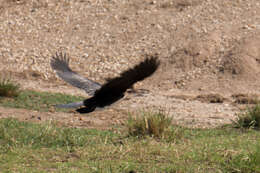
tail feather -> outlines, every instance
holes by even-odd
[[[76,102],[65,104],[54,105],[55,107],[60,108],[76,108],[80,107],[84,105],[84,101],[79,101],[81,102]]]

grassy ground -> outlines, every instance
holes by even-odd
[[[248,128],[234,128],[230,126],[211,129],[190,129],[171,125],[168,129],[169,119],[159,114],[152,116],[144,114],[144,118],[130,119],[128,126],[129,132],[125,126],[118,127],[111,131],[94,130],[79,128],[61,128],[50,122],[40,124],[36,124],[28,122],[23,122],[13,119],[0,119],[0,168],[1,172],[197,172],[229,172],[260,173],[260,135],[259,131]],[[10,98],[1,98],[0,106],[22,108],[43,111],[48,111],[55,104],[81,100],[83,98],[60,94],[56,94],[44,92],[26,91],[21,91],[18,97]],[[164,135],[156,135],[152,137],[151,133],[158,134],[164,133]],[[157,127],[159,131],[154,131]]]
[[[25,91],[20,91],[19,95],[16,97],[11,98],[5,97],[0,97],[0,106],[15,108],[21,108],[33,110],[42,111],[48,111],[51,109],[53,109],[53,105],[58,104],[80,101],[84,99],[83,97],[74,96],[57,93],[39,92],[28,90],[23,90]],[[55,109],[59,111],[62,110],[64,111],[64,109]]]
[[[130,136],[117,130],[113,131],[102,131],[85,129],[67,128],[57,128],[53,123],[39,124],[35,124],[26,122],[22,122],[12,119],[1,119],[0,124],[0,171],[5,172],[109,172],[204,172],[260,172],[260,135],[259,131],[251,130],[244,130],[226,127],[215,129],[190,129],[172,126],[170,130],[172,134],[170,138],[160,140],[151,137],[139,138]]]

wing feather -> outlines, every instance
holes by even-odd
[[[122,72],[119,77],[111,78],[113,79],[108,79],[107,83],[105,84],[98,90],[97,91],[95,95],[101,94],[101,96],[103,92],[108,92],[112,91],[121,92],[125,92],[128,88],[132,87],[133,84],[139,81],[141,81],[150,76],[156,71],[160,64],[160,62],[158,59],[157,55],[153,55],[149,57],[148,57],[143,61],[132,68],[130,68],[127,70]]]
[[[73,86],[84,90],[91,96],[93,96],[96,90],[100,89],[101,87],[101,85],[100,84],[93,81],[84,77],[73,71],[71,69],[69,66],[69,58],[67,58],[66,54],[59,53],[61,54],[56,53],[56,55],[52,57],[51,64],[52,69],[56,71],[57,75],[62,79]]]
[[[94,101],[97,106],[99,107],[103,107],[111,104],[122,98],[124,96],[124,92],[129,88],[133,86],[133,84],[139,81],[141,81],[150,76],[156,71],[160,64],[160,62],[158,59],[157,55],[153,55],[149,57],[148,57],[143,61],[132,68],[129,69],[121,73],[119,77],[116,77],[108,80],[107,83],[103,85],[100,89],[96,91],[94,96],[91,98],[92,100],[88,99],[84,101],[84,105],[86,106],[90,104]]]

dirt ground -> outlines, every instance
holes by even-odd
[[[22,120],[36,121],[53,120],[65,125],[87,127],[110,127],[115,124],[122,124],[128,116],[128,112],[136,112],[144,110],[164,110],[174,117],[174,123],[195,127],[212,127],[228,123],[236,118],[236,114],[247,101],[239,101],[242,95],[245,100],[260,96],[260,83],[259,79],[260,69],[260,2],[256,0],[147,0],[143,1],[137,0],[126,1],[118,0],[9,0],[0,0],[0,75],[5,76],[11,76],[25,88],[44,91],[60,92],[88,97],[84,92],[70,86],[60,80],[50,68],[50,58],[58,51],[66,52],[70,55],[72,69],[87,77],[103,84],[107,77],[114,77],[124,70],[140,61],[147,55],[158,53],[161,63],[160,69],[150,78],[135,85],[137,93],[129,93],[119,102],[107,109],[84,115],[79,115],[75,113],[61,113],[53,112],[43,113],[25,110],[0,108],[0,117],[16,117]]]

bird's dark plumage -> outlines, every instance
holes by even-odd
[[[87,79],[80,76],[76,73],[71,70],[68,65],[69,60],[67,59],[65,53],[64,55],[60,54],[56,54],[53,58],[51,62],[52,67],[62,79],[71,84],[79,88],[84,89],[89,93],[90,89],[95,94],[90,98],[83,101],[84,107],[76,110],[80,113],[86,113],[94,111],[98,107],[102,108],[111,104],[117,101],[123,97],[125,92],[128,88],[132,87],[135,82],[141,81],[153,74],[157,69],[160,63],[158,60],[157,56],[153,56],[147,57],[144,61],[129,69],[121,73],[119,77],[116,77],[108,80],[104,85],[100,86],[99,84]],[[69,103],[71,104],[59,105],[61,107],[69,107],[65,105],[70,105],[70,107],[73,107],[74,103]],[[81,101],[74,105],[77,106],[82,105]]]

